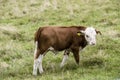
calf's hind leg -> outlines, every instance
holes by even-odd
[[[39,67],[39,72],[42,73],[43,73],[42,62],[44,52],[45,54],[46,49],[41,49],[43,48],[40,49],[37,47],[38,43],[36,41],[36,45],[34,55],[34,60],[33,71],[33,75],[37,75],[37,70]]]
[[[38,42],[36,40],[35,45],[34,58],[34,60],[33,71],[33,75],[37,75],[37,71],[39,64],[38,57],[37,57],[39,53],[39,50],[37,44],[38,46]]]

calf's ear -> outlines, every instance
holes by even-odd
[[[96,33],[102,35],[102,33],[100,31],[96,30]]]

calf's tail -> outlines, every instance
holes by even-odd
[[[43,28],[40,27],[36,32],[35,34],[34,41],[35,42],[39,42],[40,36],[43,29]]]

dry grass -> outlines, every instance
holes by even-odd
[[[14,26],[6,25],[1,25],[0,27],[0,31],[7,32],[16,33],[17,31],[17,30]]]

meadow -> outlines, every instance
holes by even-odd
[[[0,80],[120,80],[120,0],[0,0]],[[43,64],[44,72],[43,74],[38,74],[37,76],[33,76],[32,74],[34,49],[34,34],[35,32],[39,27],[48,26],[68,26],[75,25],[80,26],[78,25],[87,26],[92,26],[98,30],[102,31],[102,35],[97,35],[97,45],[93,46],[87,46],[80,54],[80,65],[76,65],[72,54],[70,54],[69,59],[66,64],[63,68],[60,68],[60,64],[62,60],[63,56],[63,51],[56,55],[55,55],[51,52],[47,53],[43,60]]]

